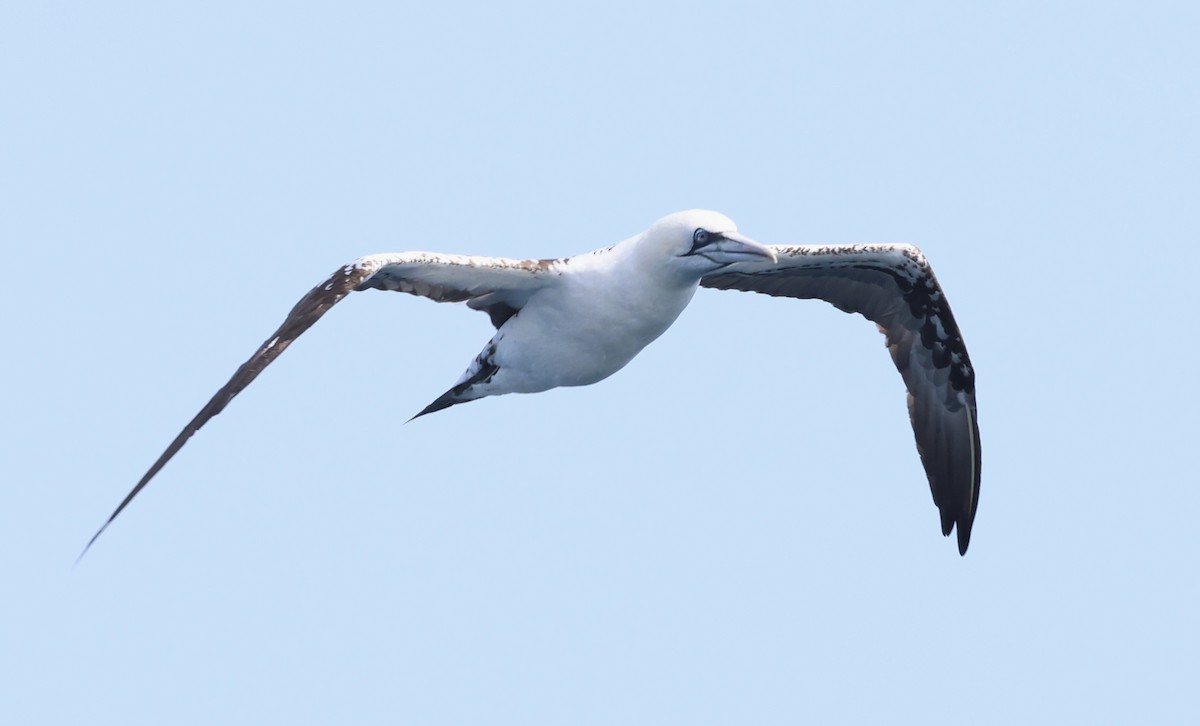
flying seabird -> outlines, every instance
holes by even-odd
[[[945,536],[956,527],[960,555],[967,550],[980,487],[980,446],[972,365],[946,298],[926,258],[917,247],[901,244],[766,246],[740,235],[731,219],[713,211],[693,210],[665,216],[643,232],[611,247],[567,258],[528,260],[418,252],[385,253],[363,257],[339,269],[300,299],[280,326],[180,432],[85,546],[84,553],[133,499],[200,428],[218,413],[308,328],[349,293],[369,289],[399,291],[443,302],[461,302],[488,315],[497,331],[455,384],[412,418],[485,397],[597,383],[616,372],[671,326],[700,287],[756,292],[774,296],[825,300],[845,312],[858,313],[877,324],[907,388],[909,411],[917,445]]]

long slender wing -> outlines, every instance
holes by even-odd
[[[448,255],[421,252],[369,255],[338,269],[327,279],[308,292],[292,309],[283,323],[230,378],[174,439],[121,502],[84,548],[80,558],[121,512],[199,429],[220,412],[296,339],[345,296],[356,290],[376,289],[406,292],[441,302],[466,302],[471,307],[488,312],[497,327],[523,306],[530,296],[544,285],[548,274],[553,274],[557,263],[552,260],[526,260]]]
[[[980,441],[976,411],[974,370],[948,302],[928,262],[917,248],[906,245],[848,245],[840,246],[775,246],[779,262],[755,261],[738,263],[701,279],[701,286],[757,292],[775,296],[826,300],[845,312],[859,313],[877,324],[887,341],[887,347],[907,386],[909,410],[917,445],[941,519],[943,534],[948,536],[957,524],[959,552],[966,553],[978,501],[980,482]]]

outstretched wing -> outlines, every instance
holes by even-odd
[[[918,448],[941,519],[943,534],[948,535],[957,524],[959,553],[965,554],[978,501],[980,481],[980,441],[976,413],[974,370],[949,305],[928,262],[917,248],[907,245],[846,245],[842,246],[774,246],[779,262],[753,261],[738,263],[701,279],[701,286],[757,292],[775,296],[826,300],[845,312],[858,313],[875,322],[887,339],[887,347],[907,386],[909,410]]]
[[[199,429],[220,412],[296,339],[345,296],[356,290],[375,289],[398,291],[426,297],[439,302],[467,302],[468,306],[487,312],[497,327],[519,310],[555,269],[557,262],[448,255],[420,252],[369,255],[338,269],[326,280],[309,291],[292,309],[283,323],[232,376],[175,438],[121,502],[84,548],[81,557],[119,514]]]

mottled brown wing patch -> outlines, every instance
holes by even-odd
[[[382,261],[366,258],[338,269],[326,280],[309,291],[292,309],[283,323],[233,375],[183,429],[141,478],[85,546],[80,558],[122,511],[197,431],[218,414],[295,340],[344,297],[355,290],[380,269]]]
[[[568,264],[570,260],[560,259],[527,260],[489,257],[472,257],[426,253],[407,253],[393,259],[364,284],[364,288],[401,292],[424,297],[440,302],[466,302],[469,308],[486,312],[492,324],[497,329],[520,311],[531,292],[557,271]]]

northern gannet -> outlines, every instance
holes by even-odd
[[[368,255],[340,268],[298,301],[282,324],[180,432],[88,542],[85,551],[198,429],[216,415],[309,327],[350,292],[373,289],[404,292],[442,302],[460,302],[488,314],[497,331],[455,384],[412,418],[488,396],[539,392],[562,386],[590,385],[615,373],[672,325],[700,287],[749,291],[775,296],[826,300],[845,312],[859,313],[877,324],[907,388],[910,418],[945,536],[957,525],[959,554],[967,550],[980,487],[980,451],[973,368],[948,303],[928,262],[918,248],[903,244],[764,246],[741,235],[730,219],[713,211],[693,210],[667,215],[641,233],[610,247],[568,258],[532,260],[410,252]]]

